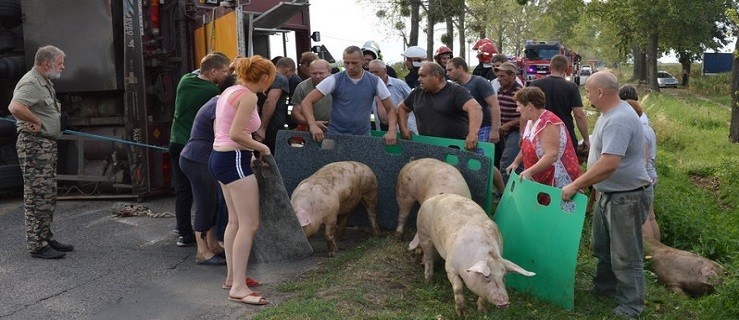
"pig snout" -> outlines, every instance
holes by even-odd
[[[500,309],[505,309],[511,304],[508,302],[500,304],[496,304],[496,307]]]

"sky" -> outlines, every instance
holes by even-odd
[[[367,5],[367,1],[347,0],[310,0],[310,18],[312,31],[319,31],[321,35],[321,42],[313,42],[313,45],[325,45],[335,59],[340,60],[343,49],[351,45],[362,46],[366,41],[373,40],[379,44],[384,61],[389,63],[402,62],[403,58],[401,55],[405,49],[402,39],[397,33],[382,25],[381,21],[375,16],[375,8]],[[275,36],[272,49],[273,55],[282,55],[281,36]],[[660,63],[677,63],[677,59],[673,54],[660,58]],[[436,34],[437,38],[433,47],[437,48],[442,45],[439,37],[445,30],[437,30]],[[734,47],[733,42],[719,52],[732,52]],[[425,34],[422,34],[419,44],[423,49],[426,45]],[[295,59],[294,54],[289,49],[287,55]],[[295,42],[291,33],[287,40]],[[454,51],[455,56],[460,52],[456,47]],[[440,24],[438,28],[444,28]],[[469,54],[471,49],[467,48]],[[464,58],[470,60],[469,56]]]
[[[311,30],[321,32],[321,42],[313,42],[313,45],[325,45],[336,60],[341,59],[341,52],[350,45],[362,46],[366,41],[373,40],[379,44],[384,61],[390,63],[401,62],[403,58],[401,55],[404,50],[402,38],[394,34],[390,34],[387,28],[382,27],[380,21],[375,15],[374,9],[364,6],[355,0],[310,0],[310,12]],[[274,45],[276,41],[272,41],[273,45],[272,50],[274,55],[282,54],[281,46],[276,49]],[[293,53],[288,51],[288,56],[292,57]],[[287,41],[291,41],[290,35]],[[425,46],[425,42],[421,45]]]

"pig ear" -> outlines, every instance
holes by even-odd
[[[485,260],[480,260],[475,264],[471,267],[466,270],[468,272],[477,272],[481,274],[487,278],[490,274],[490,270]]]
[[[531,272],[524,269],[512,262],[508,260],[504,259],[502,259],[506,269],[509,272],[517,273],[526,276],[533,276],[536,274],[533,272]]]

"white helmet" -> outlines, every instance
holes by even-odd
[[[406,49],[402,55],[406,58],[415,58],[426,59],[427,55],[426,50],[418,46],[411,46]],[[414,67],[419,67],[421,66],[421,62],[414,61],[412,63]]]
[[[402,55],[403,56],[407,58],[427,58],[427,55],[426,50],[418,46],[411,46],[406,49]]]
[[[371,52],[374,56],[376,60],[377,59],[380,58],[379,53],[380,53],[380,49],[378,44],[374,41],[370,40],[371,41],[366,41],[363,45],[361,49],[362,49],[363,53]]]

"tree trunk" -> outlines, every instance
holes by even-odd
[[[689,77],[691,69],[692,60],[691,58],[691,54],[690,54],[686,52],[680,52],[679,55],[679,64],[680,62],[682,68],[681,77],[681,83],[683,87],[687,87],[689,83]]]
[[[639,75],[642,71],[643,70],[643,66],[644,56],[640,55],[641,51],[637,45],[633,45],[635,46],[632,46],[632,53],[634,62],[633,67],[633,73],[632,78],[628,81],[631,82],[636,80],[639,79]]]
[[[638,73],[636,73],[636,78],[638,79],[638,83],[642,84],[647,83],[647,67],[646,48],[639,46],[636,51],[638,58]]]
[[[458,30],[459,36],[459,44],[460,48],[459,53],[459,57],[466,57],[466,43],[465,38],[466,40],[465,25],[465,14],[463,11],[458,17],[458,22],[459,26]]]
[[[436,20],[434,9],[436,5],[436,0],[428,0],[427,21],[427,58],[432,61],[433,55],[434,31],[434,27]]]
[[[454,25],[453,21],[454,17],[450,14],[446,19],[446,28],[447,42],[444,44],[453,51],[454,49]]]
[[[732,83],[731,90],[732,102],[731,111],[732,109],[729,137],[729,141],[733,143],[739,143],[739,58],[736,57],[739,52],[739,41],[737,41],[735,45],[733,65],[732,68]]]
[[[657,30],[649,30],[648,42],[646,54],[647,83],[651,90],[655,92],[659,92],[660,90],[657,80],[657,61],[659,52],[658,47],[658,35]]]
[[[408,46],[418,46],[420,17],[421,0],[411,0],[411,26]]]

